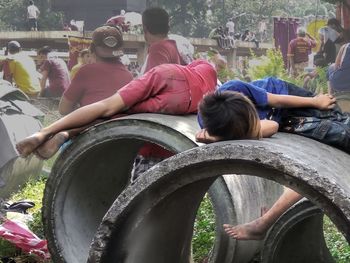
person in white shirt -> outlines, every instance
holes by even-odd
[[[235,28],[234,30],[235,25],[232,18],[230,18],[226,24],[226,27],[228,31],[228,36],[233,39],[234,38],[234,34]]]
[[[29,24],[29,27],[31,31],[37,31],[38,29],[37,24],[37,20],[40,13],[39,9],[35,6],[33,1],[31,0],[29,2],[29,6],[27,8],[27,16]]]

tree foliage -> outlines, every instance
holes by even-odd
[[[177,1],[171,0],[152,0],[150,4],[164,7],[169,13],[171,17],[171,25],[173,33],[180,33],[186,36],[203,37],[207,37],[211,29],[220,25],[224,26],[229,18],[234,18],[236,26],[236,31],[242,32],[247,29],[257,31],[258,22],[264,19],[268,21],[271,26],[273,16],[293,17],[318,16],[326,16],[330,17],[334,15],[335,6],[324,1],[318,0],[305,1],[303,0],[256,0],[252,1],[240,0],[181,0]],[[270,25],[269,31],[273,30]]]
[[[27,15],[27,6],[29,5],[29,1],[17,0],[0,0],[0,30],[28,30]],[[50,1],[46,0],[38,0],[34,2],[41,12],[38,21],[38,25],[40,30],[56,30],[62,28],[62,20],[63,14],[58,12],[51,11],[50,6]]]

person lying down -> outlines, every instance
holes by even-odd
[[[199,105],[198,121],[202,129],[196,135],[196,141],[207,143],[227,140],[258,139],[272,136],[280,130],[294,133],[311,138],[319,140],[324,143],[328,144],[349,152],[350,120],[348,113],[343,113],[337,108],[335,98],[327,94],[314,95],[310,92],[282,80],[274,78],[268,78],[248,83],[236,80],[230,81],[221,86],[217,91],[205,96]],[[290,207],[303,197],[291,189],[285,188],[284,192],[271,208],[260,217],[253,221],[245,224],[234,226],[226,224],[223,225],[225,231],[230,237],[241,240],[256,240],[263,239],[267,231],[280,216]],[[322,120],[327,120],[328,125],[324,136],[321,140],[316,136]],[[306,118],[309,125],[304,126]],[[347,136],[338,136],[343,133]]]

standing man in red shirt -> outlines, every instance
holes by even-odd
[[[297,38],[293,39],[289,44],[288,51],[289,71],[292,76],[296,77],[304,71],[304,68],[308,66],[308,62],[309,58],[308,57],[311,52],[312,48],[316,47],[316,40],[310,35],[306,32],[305,28],[298,28],[297,33]]]
[[[142,15],[142,21],[145,41],[149,45],[147,58],[141,70],[141,74],[145,73],[154,67],[163,64],[185,64],[182,60],[176,45],[176,41],[168,39],[169,27],[169,16],[167,12],[163,9],[158,7],[153,7],[145,10]]]

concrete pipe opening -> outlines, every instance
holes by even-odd
[[[350,168],[349,155],[336,149],[309,139],[294,135],[286,134],[279,134],[273,138],[257,141],[237,141],[218,143],[196,148],[177,155],[166,160],[147,171],[142,178],[123,192],[113,204],[105,216],[95,236],[90,252],[88,262],[109,262],[176,263],[189,262],[189,241],[192,236],[194,217],[200,201],[206,191],[219,175],[226,174],[252,175],[273,180],[294,189],[322,208],[348,240],[350,242],[350,177],[348,172]],[[309,253],[306,247],[301,253]]]
[[[194,141],[194,134],[199,128],[195,116],[189,116],[185,117],[153,114],[138,114],[107,122],[90,129],[74,140],[73,144],[64,150],[55,163],[46,186],[44,197],[43,221],[50,251],[55,262],[84,262],[88,259],[89,248],[95,233],[103,217],[118,196],[128,185],[130,181],[130,174],[134,158],[140,147],[148,140],[176,153],[198,146]],[[233,202],[225,179],[220,178],[209,191],[214,208],[217,222],[222,223],[237,217]],[[211,261],[232,262],[233,253],[239,242],[234,242],[221,232],[217,230]],[[280,187],[275,184],[269,185],[264,182],[251,180],[255,190],[262,192],[268,187],[268,191],[276,193],[275,200],[280,193]],[[263,198],[258,204],[267,205],[272,203],[272,198]],[[209,187],[205,187],[204,194]],[[245,250],[243,244],[241,251]]]
[[[290,208],[275,222],[266,235],[261,252],[261,263],[277,263],[281,262],[286,263],[295,263],[293,262],[304,263],[314,262],[323,263],[335,263],[335,262],[327,246],[323,231],[324,222],[323,221],[324,215],[321,209],[320,209],[308,200],[303,199]],[[299,253],[307,248],[308,253]]]

